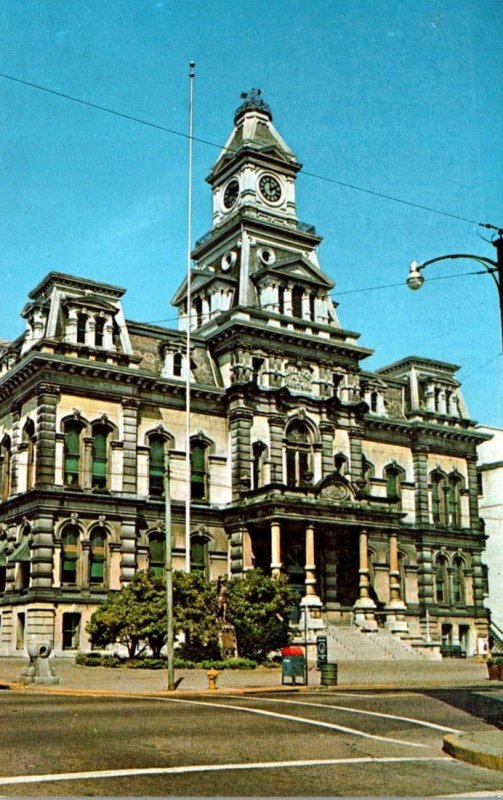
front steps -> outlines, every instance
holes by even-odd
[[[333,663],[339,661],[423,661],[428,658],[420,651],[390,632],[382,629],[369,633],[364,632],[356,628],[344,628],[328,624],[324,632],[327,636],[328,663]]]

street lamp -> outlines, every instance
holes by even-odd
[[[411,262],[409,275],[407,279],[407,286],[412,290],[417,290],[421,288],[424,283],[425,279],[422,273],[425,267],[438,262],[446,260],[461,259],[471,259],[483,265],[484,271],[476,274],[483,274],[485,272],[491,275],[496,285],[499,299],[501,323],[502,343],[503,345],[503,229],[496,229],[498,234],[498,238],[491,242],[497,251],[497,260],[477,255],[459,253],[444,255],[431,259],[419,264],[414,261]],[[484,227],[494,227],[488,225]]]

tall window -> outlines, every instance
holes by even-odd
[[[26,464],[26,488],[27,490],[33,487],[34,479],[35,444],[35,426],[32,420],[28,420],[23,430],[23,443],[25,446],[27,451]]]
[[[301,421],[295,421],[288,427],[286,438],[286,469],[287,485],[290,487],[296,487],[309,483],[312,477],[312,462],[310,435],[307,425]]]
[[[194,309],[196,317],[197,322],[197,326],[200,327],[203,323],[203,305],[201,297],[196,297],[194,304]]]
[[[104,332],[106,321],[103,317],[98,316],[95,320],[95,347],[103,347],[104,337]]]
[[[158,434],[152,434],[149,438],[149,494],[154,497],[162,497],[164,493],[165,452],[166,442],[164,438]]]
[[[62,650],[75,650],[79,649],[80,633],[81,615],[78,613],[63,613],[62,626]]]
[[[10,437],[6,435],[3,439],[0,448],[0,500],[7,500],[10,493],[10,477],[11,455],[11,442]]]
[[[192,500],[206,500],[208,493],[207,456],[208,445],[203,441],[198,439],[191,442],[191,496]]]
[[[461,494],[462,484],[461,477],[454,473],[449,476],[448,483],[448,503],[449,523],[452,527],[459,528],[461,525]]]
[[[292,290],[292,316],[302,319],[302,302],[304,293],[304,289],[300,286],[294,286]]]
[[[80,343],[85,344],[86,342],[87,322],[88,318],[86,314],[80,313],[77,316],[77,342]]]
[[[90,537],[89,564],[89,580],[91,585],[103,585],[105,581],[106,549],[106,531],[100,527],[94,529]]]
[[[386,481],[386,495],[389,499],[399,503],[401,499],[401,481],[403,474],[402,470],[393,464],[384,468],[384,474]]]
[[[284,304],[285,293],[285,289],[283,286],[279,286],[278,289],[278,313],[280,314],[284,314],[285,302]]]
[[[61,537],[61,584],[76,585],[77,583],[79,548],[79,532],[77,526],[73,525],[68,525],[64,530]]]
[[[191,537],[190,552],[191,572],[194,572],[207,579],[208,567],[208,542],[207,538],[199,535],[195,535]]]
[[[92,456],[92,487],[100,489],[108,488],[107,487],[108,438],[111,430],[106,426],[102,424],[98,424],[93,427]]]
[[[76,421],[70,419],[65,425],[64,456],[64,483],[67,485],[79,485],[80,481],[80,464],[82,424]]]
[[[267,452],[267,447],[262,441],[255,441],[252,446],[252,461],[253,479],[252,488],[257,489],[264,484],[264,464]]]
[[[150,535],[149,540],[149,569],[158,575],[164,575],[165,567],[165,535],[159,531]]]
[[[445,474],[438,470],[437,470],[431,474],[432,492],[432,511],[433,523],[438,526],[445,526],[447,523],[447,519],[446,478]]]
[[[453,605],[464,605],[466,601],[465,598],[465,584],[464,563],[462,557],[456,556],[453,560],[453,565],[451,582],[452,592],[451,596]]]
[[[435,599],[437,603],[444,604],[448,602],[447,566],[447,559],[443,556],[438,556],[435,561],[435,568],[434,572],[435,580]]]
[[[175,352],[173,358],[173,377],[181,377],[182,375],[183,355],[179,352]]]

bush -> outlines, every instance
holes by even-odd
[[[104,654],[103,653],[95,652],[88,653],[78,652],[75,659],[75,664],[90,667],[100,667],[116,668],[122,666],[125,661],[117,656]]]

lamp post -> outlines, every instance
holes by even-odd
[[[496,285],[498,293],[500,309],[502,343],[503,345],[503,229],[496,229],[499,237],[492,242],[496,250],[497,256],[496,260],[481,256],[471,254],[457,253],[440,256],[426,261],[420,264],[413,261],[411,262],[409,275],[407,279],[407,286],[413,290],[417,290],[421,288],[424,283],[425,279],[422,273],[425,267],[438,262],[446,260],[461,259],[471,259],[483,265],[484,271],[477,274],[483,274],[485,272],[491,275]]]

